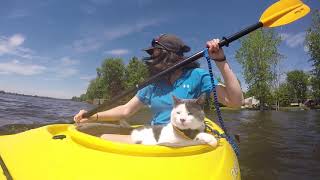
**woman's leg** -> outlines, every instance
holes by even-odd
[[[130,144],[134,144],[131,139],[131,136],[129,135],[112,134],[102,134],[104,135],[99,136],[103,139],[116,142],[126,143]]]

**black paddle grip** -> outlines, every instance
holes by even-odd
[[[228,37],[223,37],[219,44],[219,47],[227,46],[228,47],[230,43],[238,39],[243,36],[244,36],[253,31],[259,28],[263,27],[263,23],[261,22],[259,22],[254,24],[250,26],[249,26],[246,28]]]

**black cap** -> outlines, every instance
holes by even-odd
[[[163,34],[158,37],[153,39],[152,44],[152,46],[146,49],[144,49],[148,54],[152,54],[153,49],[156,48],[160,48],[165,49],[169,51],[173,52],[179,55],[184,55],[182,54],[190,51],[190,47],[185,44],[181,39],[174,35],[170,34]]]

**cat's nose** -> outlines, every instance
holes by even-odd
[[[184,119],[180,119],[181,123],[183,123],[187,120]]]

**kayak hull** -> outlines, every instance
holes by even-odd
[[[54,180],[63,179],[73,179],[77,180],[86,179],[137,179],[141,180],[148,179],[211,179],[240,179],[240,172],[237,158],[229,143],[224,139],[220,139],[218,147],[214,148],[208,145],[199,145],[179,148],[175,148],[160,146],[152,146],[133,144],[128,144],[117,142],[113,142],[78,131],[74,125],[58,124],[56,125],[50,125],[17,134],[4,136],[0,136],[0,154],[4,165],[8,170],[13,179],[50,179]],[[0,179],[6,179],[6,176],[2,173]],[[215,128],[222,132],[219,127],[212,123]]]

